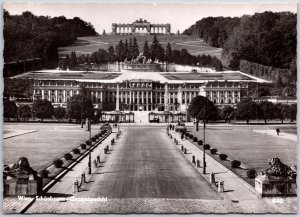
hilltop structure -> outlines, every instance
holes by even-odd
[[[122,24],[112,23],[112,34],[127,35],[134,35],[139,34],[137,35],[153,34],[170,35],[171,29],[171,25],[169,24],[152,24],[146,20],[140,19],[138,20],[137,20],[131,24]]]

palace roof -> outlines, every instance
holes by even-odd
[[[90,72],[80,71],[72,71],[50,70],[42,70],[40,71],[30,72],[19,75],[12,77],[13,78],[27,79],[42,80],[74,80],[84,82],[100,82],[113,83],[126,81],[131,80],[156,81],[162,83],[196,83],[200,83],[216,81],[221,82],[225,81],[232,82],[248,82],[267,83],[271,82],[244,73],[239,71],[232,71],[210,72],[152,72],[132,71],[110,72],[88,71]]]

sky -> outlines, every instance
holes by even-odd
[[[171,32],[176,33],[178,29],[181,32],[202,18],[210,16],[230,16],[230,17],[246,15],[251,15],[257,12],[272,11],[276,12],[285,11],[297,12],[297,6],[296,2],[292,3],[284,3],[184,3],[175,3],[171,4],[165,3],[83,3],[4,3],[3,8],[7,10],[11,14],[20,14],[25,11],[30,11],[36,15],[41,15],[53,17],[56,16],[64,16],[68,18],[79,17],[85,21],[91,23],[98,33],[102,34],[104,28],[107,33],[111,32],[112,27],[111,26],[112,23],[131,23],[140,18],[145,19],[151,23],[156,24],[160,24],[171,23]]]

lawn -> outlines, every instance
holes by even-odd
[[[122,39],[124,43],[127,38],[128,42],[130,38],[133,38],[133,36],[127,35],[106,35],[104,36],[100,36],[82,37],[77,40],[73,45],[65,47],[59,47],[59,55],[63,55],[70,54],[71,51],[75,51],[77,55],[85,54],[89,54],[96,51],[100,49],[108,49],[109,46],[116,46],[121,39]],[[178,36],[172,35],[157,35],[158,39],[161,44],[165,47],[169,41],[173,50],[176,49],[180,50],[183,49],[187,49],[191,54],[196,55],[206,54],[207,55],[215,56],[220,59],[222,49],[212,47],[206,43],[201,39],[194,36],[188,36],[182,35]],[[153,35],[147,35],[143,36],[136,36],[139,48],[141,53],[146,39],[150,45],[153,40]]]
[[[34,169],[39,171],[49,165],[55,159],[70,151],[81,143],[89,139],[89,133],[80,127],[80,125],[67,124],[49,123],[46,124],[42,123],[4,123],[4,132],[12,130],[38,130],[37,132],[21,135],[6,139],[3,139],[3,158],[4,164],[10,164],[15,163],[19,157],[27,157],[31,165]],[[92,131],[93,135],[97,133],[100,125],[93,125]]]
[[[227,154],[230,159],[234,160],[238,160],[245,164],[249,168],[255,168],[258,172],[269,167],[267,160],[274,157],[279,157],[283,163],[290,165],[297,164],[297,142],[282,138],[254,132],[252,129],[272,129],[276,127],[257,126],[245,127],[239,126],[217,127],[208,126],[206,133],[206,143],[211,145],[211,148],[216,148],[221,153]],[[295,127],[286,126],[281,126],[280,128],[282,132],[290,131],[295,132]],[[199,139],[203,140],[203,130],[201,129],[197,132],[192,132],[192,134],[197,136]]]

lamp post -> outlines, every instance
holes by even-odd
[[[206,119],[205,115],[206,117],[205,111],[206,113],[205,109],[206,111],[206,98],[204,98],[204,111],[203,126],[203,174],[206,174],[206,167],[205,152],[205,117]]]
[[[90,145],[92,145],[91,134],[91,130],[92,132],[91,127],[91,114],[93,110],[91,109],[89,113],[89,121],[88,125],[89,133],[89,137]],[[88,173],[90,176],[91,172],[91,147],[89,150],[88,168]],[[95,115],[97,115],[97,111],[95,109],[94,114]]]

